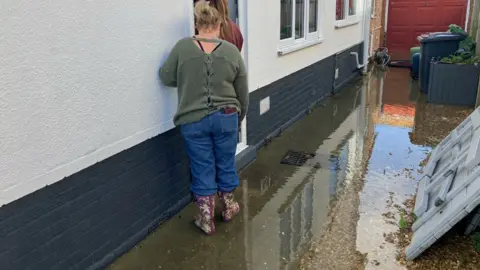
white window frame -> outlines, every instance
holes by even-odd
[[[348,0],[342,0],[344,3],[344,19],[340,20],[336,20],[335,24],[335,28],[341,28],[346,27],[352,25],[358,24],[360,20],[358,15],[359,9],[359,0],[355,0],[356,2],[356,6],[355,15],[349,15],[350,1]],[[336,0],[335,2],[335,8],[336,6]],[[335,15],[335,20],[336,18],[336,14]],[[336,12],[336,8],[335,11]]]
[[[304,2],[304,33],[305,33],[303,38],[295,39],[294,34],[295,36],[296,10],[296,0],[292,0],[292,37],[287,39],[279,39],[278,51],[277,52],[279,56],[283,55],[299,50],[318,44],[323,42],[322,27],[320,17],[322,8],[321,7],[322,0],[317,0],[317,28],[315,32],[309,32],[310,12],[310,0],[300,0]],[[280,26],[276,29],[280,29]]]

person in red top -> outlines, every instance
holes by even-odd
[[[233,44],[237,47],[240,52],[243,46],[243,36],[238,26],[235,22],[230,19],[228,4],[228,0],[211,0],[207,2],[209,2],[211,6],[216,8],[219,12],[222,18],[222,22],[220,32],[220,38]],[[194,0],[194,3],[198,2],[200,0]]]

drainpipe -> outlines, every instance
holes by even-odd
[[[469,28],[468,26],[470,36],[474,39],[472,40],[476,40],[477,36],[477,32],[479,24],[479,17],[480,7],[480,3],[479,1],[475,1],[471,4],[473,4],[472,8],[472,12],[468,19],[469,19]]]
[[[383,6],[384,8],[383,13],[385,14],[384,27],[384,31],[383,46],[386,47],[388,35],[387,37],[388,18],[389,16],[389,7],[390,3],[388,2],[391,0],[385,0],[385,4]]]
[[[355,56],[357,69],[363,69],[362,72],[365,73],[367,72],[367,68],[366,64],[368,60],[369,53],[368,50],[370,38],[370,23],[371,5],[371,1],[373,0],[364,0],[363,13],[363,25],[362,29],[363,51],[363,58],[362,60],[363,64],[360,64],[360,62],[358,52],[351,52],[351,55]]]
[[[376,1],[374,0],[364,0],[364,15],[363,13],[364,21],[364,37],[363,64],[364,72],[367,72],[367,67],[368,59],[370,55],[369,54],[370,37],[371,31],[370,27],[371,25],[371,15],[372,1]]]
[[[465,25],[464,29],[468,34],[468,30],[470,26],[471,28],[470,23],[470,11],[472,7],[471,5],[471,3],[472,5],[471,0],[468,0],[467,4],[466,13]]]
[[[359,61],[359,56],[357,52],[351,52],[350,54],[354,56],[355,56],[356,60],[356,65],[357,69],[361,69],[365,67],[367,65],[363,64],[360,64]],[[364,46],[365,48],[365,43]],[[364,62],[365,64],[365,59]]]

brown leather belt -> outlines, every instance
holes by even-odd
[[[224,108],[220,111],[224,114],[232,114],[237,112],[237,109],[233,107],[226,107],[228,108]]]

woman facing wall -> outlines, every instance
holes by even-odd
[[[235,158],[238,139],[238,125],[245,117],[248,110],[249,94],[247,76],[243,59],[236,46],[231,43],[219,38],[221,34],[221,27],[224,23],[221,15],[217,10],[206,2],[202,0],[195,4],[195,15],[198,34],[193,37],[188,37],[178,41],[160,70],[160,78],[165,85],[178,88],[178,105],[174,120],[175,125],[180,127],[190,161],[190,169],[193,180],[190,189],[194,193],[200,213],[194,219],[195,225],[208,235],[215,233],[214,215],[215,203],[215,196],[217,192],[223,207],[222,215],[225,221],[230,221],[239,211],[239,204],[234,200],[233,191],[239,186],[239,181],[235,166]]]

